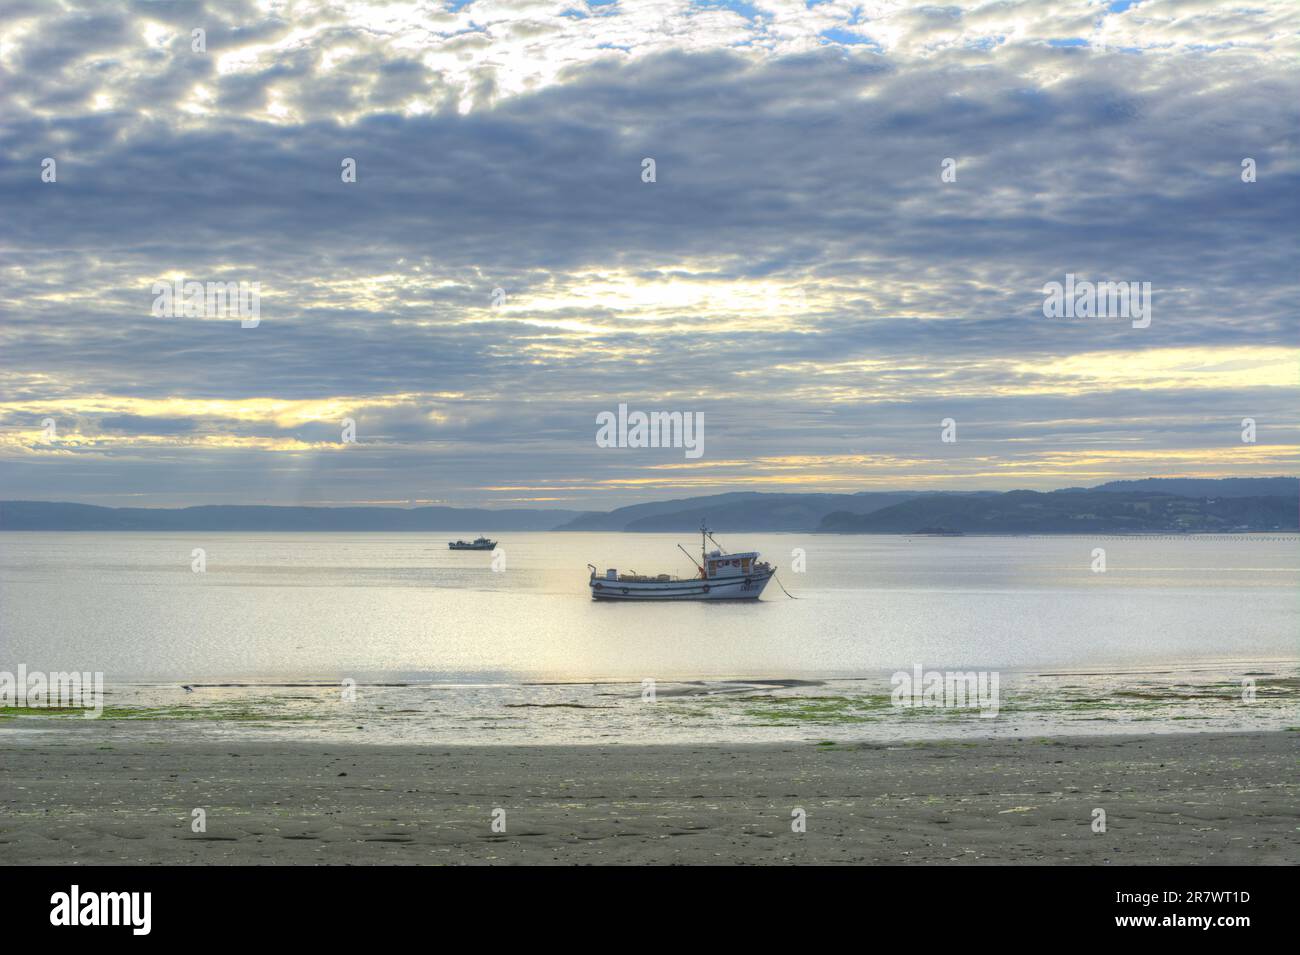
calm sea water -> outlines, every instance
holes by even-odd
[[[44,669],[102,670],[110,681],[173,680],[421,679],[444,682],[853,677],[914,664],[967,668],[1067,666],[1102,667],[1296,657],[1300,630],[1300,548],[1293,537],[1095,538],[912,538],[761,534],[722,539],[734,549],[756,548],[781,568],[777,576],[798,599],[789,599],[773,584],[757,604],[605,605],[589,600],[586,563],[649,572],[691,572],[672,535],[522,533],[501,535],[505,569],[494,573],[489,553],[447,551],[445,534],[270,534],[8,533],[0,535],[0,644],[4,658]],[[207,572],[193,573],[191,553],[198,546],[207,552]],[[1094,547],[1106,548],[1106,572],[1092,571]],[[806,551],[806,573],[791,570],[793,549]]]
[[[610,714],[593,724],[581,710],[617,709],[648,677],[660,682],[670,699],[698,696],[689,681],[746,700],[756,693],[810,694],[808,688],[751,681],[823,681],[845,694],[856,684],[888,693],[888,673],[921,664],[928,669],[999,670],[1048,699],[1065,685],[1090,700],[1124,673],[1195,672],[1204,687],[1234,681],[1242,672],[1283,672],[1300,657],[1300,549],[1294,536],[924,538],[756,534],[720,538],[731,549],[760,549],[794,599],[773,584],[755,604],[595,604],[588,598],[586,565],[687,574],[692,568],[674,545],[692,543],[686,535],[503,533],[504,570],[494,572],[490,553],[447,551],[447,534],[220,534],[0,533],[0,669],[102,671],[117,700],[243,706],[252,694],[288,713],[333,698],[342,679],[362,684],[371,716],[408,728],[433,717],[527,736],[542,728],[588,726],[593,738],[609,734]],[[206,573],[192,572],[193,548],[206,550]],[[1105,548],[1106,572],[1093,572],[1096,547]],[[791,568],[795,549],[806,553],[806,572]],[[200,684],[198,693],[178,696],[180,683]],[[681,726],[699,712],[678,708]]]

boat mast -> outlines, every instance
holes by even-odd
[[[697,566],[697,569],[702,577],[707,576],[704,567],[701,565],[698,566],[687,550],[679,544],[677,546],[692,563],[692,564]]]

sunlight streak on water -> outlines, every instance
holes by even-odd
[[[767,534],[722,537],[731,548],[756,547],[778,566],[780,579],[799,599],[791,601],[771,586],[759,604],[595,604],[588,598],[586,562],[648,572],[690,572],[673,535],[524,533],[502,535],[507,569],[494,574],[489,553],[448,552],[443,534],[156,534],[4,533],[0,543],[0,666],[103,671],[109,683],[145,681],[320,680],[490,682],[753,678],[846,678],[923,663],[935,667],[1120,667],[1229,660],[1296,659],[1300,557],[1292,536],[1158,538],[1010,537],[926,538]],[[807,573],[791,572],[791,551],[798,546],[807,551]],[[1107,572],[1090,570],[1093,546],[1107,547]],[[207,573],[191,572],[192,548],[207,550]]]

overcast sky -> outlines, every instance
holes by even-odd
[[[1154,475],[1267,476],[1299,471],[1300,6],[1275,0],[1230,10],[1219,2],[996,2],[917,7],[893,2],[317,2],[2,2],[0,37],[0,497],[146,506],[209,503],[430,503],[597,508],[723,490],[1043,489]],[[619,407],[704,414],[704,451],[596,447],[596,415]],[[1044,317],[1044,284],[1080,280],[1151,283],[1152,320]],[[229,315],[154,316],[155,281],[260,282],[260,323],[248,328]],[[356,421],[356,443],[341,441],[344,418]],[[356,160],[357,182],[343,182],[343,159]],[[1244,417],[1256,420],[1255,442],[1241,440]],[[957,441],[941,441],[943,419],[954,419]]]

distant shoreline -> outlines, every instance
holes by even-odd
[[[0,500],[0,531],[254,531],[484,533],[551,531],[604,531],[694,533],[705,524],[720,533],[784,532],[958,537],[1081,534],[1156,535],[1283,533],[1300,530],[1300,477],[1205,479],[1155,478],[1045,491],[863,491],[854,493],[736,492],[648,502],[602,511],[564,509],[281,505],[205,505],[175,508],[113,507],[49,501]]]

